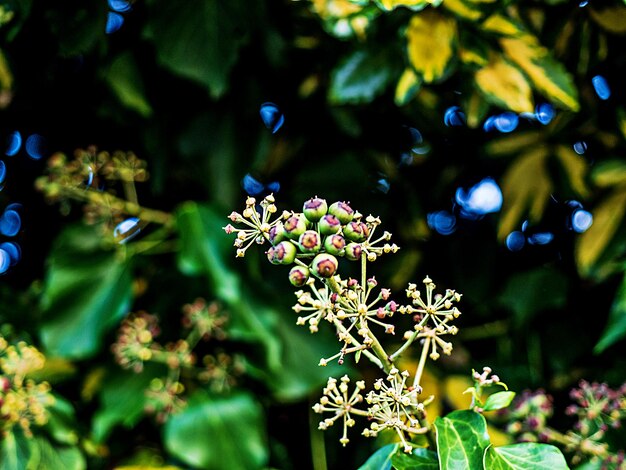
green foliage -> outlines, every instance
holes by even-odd
[[[562,454],[556,447],[544,444],[530,443],[523,443],[519,444],[499,447],[490,447],[486,450],[484,458],[484,468],[497,470],[540,469],[568,470],[568,467]]]

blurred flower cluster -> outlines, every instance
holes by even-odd
[[[47,408],[54,404],[55,400],[48,382],[38,382],[27,377],[29,374],[43,368],[45,361],[44,355],[35,348],[22,341],[10,345],[5,338],[0,335],[0,424],[2,434],[10,431],[15,426],[19,426],[26,436],[32,436],[31,426],[42,426],[48,422],[48,413]]]
[[[218,349],[214,354],[203,352],[200,366],[198,365],[196,349],[200,342],[206,342],[210,340],[224,340],[227,336],[224,328],[228,317],[216,302],[208,304],[202,299],[196,299],[193,303],[184,305],[182,322],[185,336],[163,345],[155,340],[161,333],[157,316],[143,311],[130,314],[122,323],[118,331],[117,339],[111,348],[117,363],[124,368],[131,369],[137,373],[143,372],[147,363],[164,364],[168,370],[165,376],[153,378],[146,393],[146,412],[154,414],[158,422],[165,422],[169,415],[183,409],[185,402],[182,396],[186,388],[184,382],[188,380],[195,381],[218,393],[228,390],[236,384],[236,378],[245,372],[242,359],[236,355],[230,355]]]

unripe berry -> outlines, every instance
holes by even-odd
[[[310,199],[304,203],[303,212],[306,218],[311,222],[317,222],[327,213],[328,207],[327,202],[323,199],[316,197]]]
[[[295,245],[289,241],[282,241],[275,246],[270,248],[267,252],[267,256],[269,261],[273,264],[279,265],[280,264],[291,264],[295,259],[297,249]]]
[[[333,255],[343,256],[346,243],[344,237],[338,234],[334,234],[326,237],[324,241],[324,247],[325,251]]]
[[[323,216],[320,220],[318,224],[318,229],[322,235],[329,235],[337,233],[341,228],[341,222],[336,216],[329,214]]]
[[[284,240],[286,236],[285,230],[283,224],[279,221],[277,224],[271,227],[268,233],[270,244],[275,245]]]
[[[284,230],[287,237],[291,239],[296,240],[306,231],[307,227],[307,223],[306,219],[303,214],[294,214],[286,219],[284,223]]]
[[[360,244],[356,243],[350,243],[346,246],[345,251],[345,257],[350,260],[353,261],[360,259],[362,252],[362,247]]]
[[[347,203],[343,202],[335,202],[328,208],[328,213],[337,217],[342,224],[346,224],[352,221],[354,213],[354,211]]]
[[[306,230],[299,238],[299,245],[302,252],[307,253],[315,253],[319,251],[321,247],[321,237],[317,231],[311,230]]]
[[[310,275],[310,271],[307,267],[299,266],[294,266],[289,273],[289,282],[296,287],[300,287],[304,285],[308,279]]]
[[[313,273],[321,277],[328,278],[332,276],[336,271],[338,267],[338,262],[336,258],[332,255],[325,253],[316,255],[311,264],[311,268]]]
[[[348,224],[344,226],[343,231],[345,238],[351,241],[358,242],[364,242],[369,235],[369,229],[365,223],[355,221]]]

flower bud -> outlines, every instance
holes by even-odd
[[[351,241],[358,242],[364,242],[369,235],[369,229],[365,223],[356,221],[348,224],[343,228],[343,233],[346,238]]]
[[[360,244],[356,243],[350,243],[346,246],[345,251],[345,257],[350,260],[353,261],[360,259],[362,252],[362,247]]]
[[[268,234],[270,243],[275,246],[277,244],[282,241],[286,238],[286,233],[283,224],[279,221],[278,223],[270,228]]]
[[[306,218],[311,222],[317,222],[327,213],[328,207],[327,202],[323,199],[316,197],[314,197],[305,202],[303,208],[303,212]]]
[[[294,266],[289,273],[289,282],[296,287],[300,287],[304,285],[309,278],[310,272],[307,267],[299,266]]]
[[[311,264],[311,268],[314,274],[321,277],[328,278],[335,274],[338,267],[338,262],[336,258],[332,255],[325,253],[316,255]]]
[[[295,245],[289,241],[282,241],[275,246],[270,248],[267,252],[268,259],[271,263],[276,265],[281,264],[291,264],[295,259],[296,254],[297,250]]]
[[[321,237],[317,231],[312,230],[308,230],[299,236],[299,247],[303,253],[315,253],[319,251],[321,247]]]
[[[343,202],[335,202],[328,208],[328,213],[335,216],[344,225],[352,221],[354,215],[354,211],[347,203]]]
[[[327,214],[322,217],[319,222],[318,225],[319,230],[322,235],[329,235],[338,233],[341,227],[341,223],[339,219],[333,215]]]
[[[307,224],[306,219],[303,214],[294,214],[285,220],[283,225],[286,236],[291,239],[296,240],[305,232],[307,228]]]
[[[326,237],[324,241],[324,247],[325,251],[333,255],[343,256],[346,243],[344,237],[338,234],[334,234]]]

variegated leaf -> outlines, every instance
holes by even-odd
[[[421,87],[422,79],[410,68],[406,68],[402,74],[396,86],[395,95],[395,102],[398,106],[402,106],[409,102],[414,97]]]
[[[499,56],[494,54],[490,59],[489,64],[476,72],[475,77],[475,81],[478,88],[489,102],[495,105],[509,109],[516,112],[532,112],[534,108],[531,87],[523,73],[516,67]]]
[[[437,6],[441,3],[442,0],[375,0],[376,4],[382,9],[386,11],[390,11],[399,7],[404,7],[410,9],[414,11],[419,11],[430,5]]]

